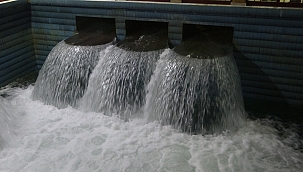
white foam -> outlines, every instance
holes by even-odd
[[[18,146],[4,148],[0,153],[0,171],[42,172],[53,171],[107,171],[178,171],[254,171],[300,171],[303,167],[303,153],[290,147],[280,138],[276,129],[255,121],[248,121],[245,126],[235,133],[227,133],[219,135],[193,136],[178,132],[169,126],[161,126],[158,122],[146,123],[141,119],[135,119],[125,122],[114,116],[110,117],[99,113],[83,112],[70,107],[59,109],[50,105],[45,105],[39,101],[32,101],[30,95],[33,87],[24,90],[18,89],[14,90],[14,96],[9,100],[14,107],[18,107],[23,113],[23,117],[19,119],[20,123],[18,137],[15,141],[19,142]]]
[[[18,129],[18,118],[20,114],[18,110],[15,108],[13,106],[7,99],[3,98],[0,95],[0,131],[1,129],[0,136],[0,150],[9,145],[15,145],[14,142],[14,141],[16,138],[16,134],[18,133],[17,129]]]

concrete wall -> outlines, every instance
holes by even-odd
[[[31,30],[31,19],[30,4],[28,4],[26,0],[18,0],[20,1],[4,2],[0,2],[0,86],[3,86],[10,82],[19,77],[27,74],[36,70],[35,52],[33,46]]]
[[[116,32],[119,39],[123,39],[125,32],[125,20],[161,21],[168,22],[169,38],[173,44],[178,44],[182,37],[182,23],[193,24],[227,26],[234,28],[234,54],[240,72],[244,99],[261,100],[298,105],[303,105],[303,9],[259,7],[225,6],[161,3],[122,2],[106,1],[82,1],[60,0],[30,0],[31,6],[31,23],[33,34],[34,45],[37,59],[38,69],[40,69],[45,59],[52,48],[60,41],[73,35],[76,31],[75,16],[89,16],[107,18],[114,18],[116,22]]]

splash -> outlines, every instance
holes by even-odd
[[[141,119],[132,119],[126,122],[114,116],[107,116],[101,113],[89,112],[84,112],[71,107],[61,109],[32,100],[30,95],[34,87],[29,86],[26,90],[14,89],[15,95],[9,102],[14,102],[14,107],[19,107],[24,113],[18,136],[18,146],[12,147],[7,147],[0,151],[0,171],[17,171],[24,172],[41,171],[46,172],[57,171],[72,172],[95,171],[144,171],[148,172],[163,171],[173,172],[216,171],[228,172],[235,171],[256,172],[254,171],[284,172],[288,171],[299,172],[303,167],[303,151],[290,146],[302,142],[302,137],[293,137],[298,134],[291,128],[279,130],[274,127],[278,121],[273,125],[273,120],[248,120],[238,131],[216,135],[194,135],[178,132],[173,127],[161,125],[157,122],[146,123]]]
[[[16,109],[9,101],[4,98],[3,99],[0,95],[0,131],[1,129],[0,136],[0,150],[9,145],[14,145],[16,134],[15,130],[16,130],[18,126],[17,123],[17,113],[18,113]]]

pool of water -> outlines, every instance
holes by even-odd
[[[301,171],[303,167],[302,134],[302,121],[296,117],[285,119],[273,111],[263,111],[254,104],[246,105],[249,116],[244,126],[235,132],[226,132],[215,135],[192,135],[180,132],[168,125],[164,126],[156,122],[146,123],[143,119],[139,118],[124,121],[115,116],[107,116],[101,113],[86,112],[70,107],[59,109],[51,105],[46,105],[39,101],[33,101],[31,97],[34,85],[36,73],[0,89],[1,115],[14,121],[5,121],[1,118],[1,129],[10,133],[1,134],[0,142],[6,142],[0,151],[0,171],[21,171],[25,172],[42,171],[135,171],[198,171],[270,171],[274,172],[281,171]],[[291,117],[297,112],[300,117],[300,111],[293,112],[285,110],[284,115]]]

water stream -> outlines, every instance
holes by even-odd
[[[149,93],[147,100],[148,102],[145,108],[147,114],[147,118],[160,121],[165,125],[171,124],[185,132],[210,134],[215,133],[220,133],[227,130],[233,130],[242,125],[246,118],[238,70],[232,55],[202,59],[194,58],[188,56],[184,57],[168,49],[162,55],[157,64],[157,68],[148,89]]]
[[[105,49],[106,45],[90,46],[75,46],[67,44],[63,41],[62,41],[54,47],[50,53],[43,66],[39,74],[35,88],[34,87],[33,98],[34,100],[39,99],[47,104],[51,104],[57,107],[62,108],[66,107],[69,105],[74,106],[83,95],[88,83],[89,77],[93,70],[96,65],[99,58],[99,52],[103,49]]]

